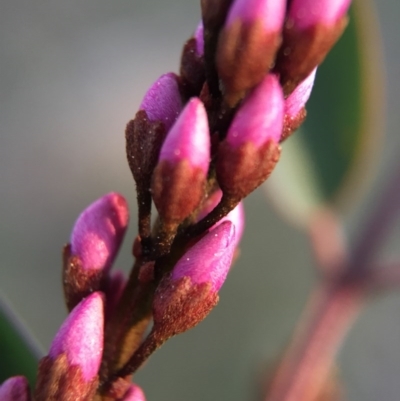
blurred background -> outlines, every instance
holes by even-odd
[[[127,271],[132,263],[130,249],[136,230],[136,213],[134,185],[124,154],[124,129],[128,120],[132,119],[147,88],[162,73],[178,70],[181,48],[185,40],[190,37],[200,18],[199,0],[120,0],[50,1],[0,0],[0,222],[0,289],[21,316],[45,351],[66,315],[61,289],[61,248],[68,240],[73,223],[81,210],[104,193],[117,190],[128,199],[131,209],[131,227],[116,265]],[[313,262],[306,234],[277,215],[262,190],[258,190],[246,200],[246,229],[241,248],[241,254],[220,294],[220,304],[206,320],[195,329],[168,342],[136,376],[136,380],[145,390],[148,400],[254,400],[262,374],[287,342],[314,280]],[[400,291],[373,300],[363,312],[350,334],[340,355],[340,373],[350,401],[387,401],[400,399]],[[400,91],[400,48],[398,44],[400,3],[394,0],[376,0],[374,4],[383,39],[383,59],[375,61],[383,64],[388,85],[385,98],[387,121],[376,174],[363,198],[346,215],[346,228],[353,239],[374,204],[400,150],[398,95]],[[398,243],[400,232],[400,223],[382,254],[386,258],[400,257]]]

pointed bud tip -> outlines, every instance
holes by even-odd
[[[260,147],[270,140],[278,143],[283,130],[284,102],[283,92],[277,77],[272,74],[268,74],[263,80],[246,98],[236,114],[228,131],[226,139],[227,143],[235,149],[248,142],[252,142],[255,147]]]
[[[176,122],[172,127],[167,136],[161,149],[160,154],[159,161],[167,161],[171,163],[175,163],[184,160],[188,160],[193,167],[197,167],[203,170],[205,174],[207,173],[210,159],[210,138],[208,124],[207,114],[203,104],[198,98],[192,98],[187,104]]]
[[[230,9],[226,22],[226,26],[230,26],[238,20],[245,24],[249,25],[254,23],[260,21],[266,33],[280,31],[282,27],[286,10],[286,1],[282,0],[235,0]]]
[[[288,16],[288,20],[298,29],[303,30],[319,24],[327,25],[328,26],[333,25],[346,14],[352,0],[321,0],[317,1],[313,0],[293,0],[290,5]]]
[[[193,284],[197,284],[210,283],[213,291],[218,292],[225,280],[231,265],[233,254],[235,247],[235,227],[229,220],[222,223],[214,229],[208,233],[183,255],[174,268],[171,276],[172,280],[178,280],[184,277],[189,277]]]
[[[29,384],[27,380],[24,376],[15,376],[8,379],[1,384],[0,385],[0,401],[26,401],[30,400]]]
[[[316,72],[317,68],[315,68],[308,77],[299,84],[296,88],[288,97],[285,101],[285,115],[291,118],[295,118],[298,114],[304,107],[310,96],[314,84]]]
[[[66,319],[57,333],[50,347],[49,356],[54,359],[65,352],[68,361],[70,365],[78,365],[82,371],[83,377],[86,381],[90,381],[97,375],[102,357],[103,345],[104,313],[104,295],[100,292],[95,292],[80,302],[71,312]]]
[[[79,257],[84,269],[108,269],[111,265],[122,242],[128,222],[129,216],[128,206],[126,200],[120,194],[114,193],[109,193],[94,202],[81,213],[76,222],[73,228],[71,236],[71,253]]]
[[[196,41],[196,48],[197,56],[203,56],[204,52],[204,28],[203,23],[201,20],[194,33],[194,37]]]
[[[145,95],[139,108],[139,110],[144,110],[151,121],[162,121],[164,124],[167,132],[176,120],[182,108],[182,103],[181,96],[179,91],[178,78],[175,73],[168,73],[161,76],[150,88]]]

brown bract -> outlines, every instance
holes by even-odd
[[[281,134],[280,142],[284,141],[290,136],[301,126],[304,121],[306,117],[307,113],[305,108],[302,108],[299,113],[293,118],[287,115],[284,116],[283,127],[282,136]]]
[[[274,58],[281,41],[281,36],[280,32],[266,32],[261,19],[251,24],[242,23],[239,19],[229,26],[223,29],[220,34],[216,59],[218,72],[224,85],[224,99],[232,108],[238,101],[243,98],[246,92],[261,82],[273,63]]]
[[[216,166],[217,176],[220,186],[224,193],[235,199],[243,199],[266,180],[274,168],[279,159],[281,150],[279,145],[272,141],[268,141],[262,146],[256,148],[252,142],[248,142],[235,149],[225,141],[220,144]]]
[[[76,365],[71,366],[69,365],[65,354],[61,354],[55,360],[47,356],[41,359],[39,363],[37,381],[34,396],[34,401],[89,401],[93,399],[98,383],[98,379],[96,376],[91,382],[85,382],[80,367]]]
[[[71,247],[69,243],[63,250],[63,263],[62,280],[65,300],[69,312],[84,298],[94,292],[99,290],[104,291],[106,277],[104,269],[83,269],[80,258],[71,254]]]
[[[189,277],[184,277],[178,280],[172,281],[169,277],[165,277],[161,282],[156,291],[153,303],[153,313],[155,329],[158,338],[166,339],[174,335],[182,333],[194,327],[204,319],[218,303],[219,298],[217,293],[211,290],[211,283],[194,284]]]
[[[206,179],[206,175],[202,169],[191,165],[189,161],[183,160],[172,163],[165,160],[160,162],[154,170],[151,187],[153,199],[161,218],[168,224],[177,224],[181,222],[192,213],[199,204],[204,194]]]
[[[343,17],[333,26],[327,26],[319,24],[309,29],[302,31],[295,29],[290,21],[286,22],[283,32],[283,42],[278,54],[274,71],[280,75],[280,80],[286,97],[297,87],[297,85],[301,82],[313,71],[315,67],[322,63],[327,54],[342,34],[348,22],[347,17]]]

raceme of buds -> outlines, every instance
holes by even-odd
[[[230,221],[235,227],[235,247],[239,244],[244,230],[245,221],[244,220],[244,210],[243,203],[239,201],[239,204],[224,217],[215,224],[210,230],[214,229],[224,221]],[[201,209],[197,218],[197,221],[199,221],[205,217],[217,206],[220,201],[222,197],[222,190],[218,189],[213,193],[212,193],[204,203]]]
[[[52,342],[48,356],[43,358],[40,363],[35,397],[37,401],[53,399],[62,400],[83,400],[97,388],[97,377],[102,357],[103,345],[104,317],[104,295],[100,292],[95,292],[80,302],[71,312],[62,325]]]
[[[0,385],[0,401],[30,401],[31,399],[28,381],[25,377],[21,376],[17,376],[9,378]]]
[[[235,247],[235,228],[231,222],[226,221],[208,233],[188,250],[179,260],[174,267],[170,276],[163,279],[156,291],[153,303],[153,315],[155,328],[169,337],[176,334],[181,333],[195,326],[206,317],[218,301],[218,292],[226,278],[228,272],[230,268]]]
[[[198,98],[193,98],[188,103],[176,122],[169,132],[161,149],[158,163],[153,174],[152,191],[154,202],[162,219],[167,223],[176,224],[184,220],[198,205],[203,195],[210,158],[210,137],[206,112],[202,103]]]
[[[94,202],[80,214],[72,230],[70,246],[65,247],[64,254],[63,284],[66,302],[69,310],[79,303],[82,298],[97,290],[103,290],[108,273],[120,247],[127,227],[129,216],[127,201],[119,193],[109,193]]]
[[[318,1],[310,0],[292,0],[289,6],[287,17],[283,32],[283,42],[278,55],[276,63],[275,70],[280,76],[281,83],[283,86],[285,95],[289,95],[296,87],[301,82],[322,62],[329,51],[341,35],[347,23],[346,11],[349,7],[351,0],[322,0]]]
[[[280,150],[278,144],[283,130],[284,108],[284,100],[282,90],[275,75],[269,74],[263,80],[246,98],[234,117],[225,139],[220,145],[218,150],[216,167],[218,182],[223,192],[233,198],[239,200],[245,197],[262,183],[268,177],[279,158]]]
[[[168,73],[161,76],[149,89],[143,99],[139,109],[145,111],[150,121],[154,122],[161,121],[165,126],[167,132],[169,130],[176,120],[182,108],[182,103],[178,83],[178,77],[173,73]]]
[[[217,52],[217,69],[224,85],[225,97],[227,103],[233,106],[242,98],[247,91],[257,85],[263,78],[273,64],[277,50],[281,42],[281,32],[285,16],[286,0],[235,0],[230,9],[223,29],[220,34]]]
[[[281,141],[285,140],[289,136],[302,124],[305,118],[306,114],[305,105],[309,98],[313,87],[316,73],[316,67],[307,78],[298,85],[295,89],[285,100],[285,108],[284,127],[281,139]]]

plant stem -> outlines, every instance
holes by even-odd
[[[314,290],[305,311],[304,319],[300,319],[299,325],[294,334],[294,339],[286,353],[273,379],[265,401],[314,401],[323,389],[333,365],[337,351],[345,335],[360,309],[364,296],[364,287],[355,281],[344,278],[334,283],[323,283]]]

